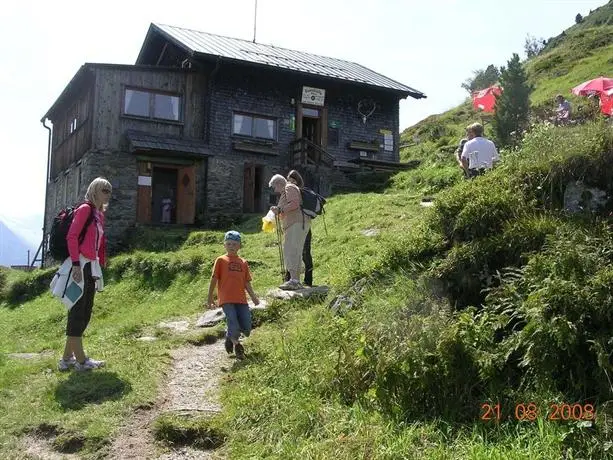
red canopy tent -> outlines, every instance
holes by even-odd
[[[473,92],[472,97],[472,104],[475,110],[481,110],[484,112],[493,113],[495,110],[496,96],[502,94],[502,88],[498,86],[492,86],[485,89],[478,91]]]
[[[593,92],[600,94],[609,90],[613,88],[613,78],[601,77],[600,77],[584,82],[577,86],[570,91],[575,95],[580,96],[586,96]]]
[[[600,94],[600,107],[602,113],[608,115],[613,116],[613,88],[607,92]]]
[[[600,108],[602,113],[608,115],[613,115],[613,78],[602,77],[599,77],[582,83],[571,90],[572,93],[578,96],[586,96],[598,94],[600,101]]]

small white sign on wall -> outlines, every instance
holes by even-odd
[[[152,182],[152,180],[151,176],[138,176],[138,185],[141,186],[151,186]]]
[[[303,89],[301,102],[304,104],[309,104],[319,106],[323,106],[325,101],[325,90],[323,89],[304,86]]]

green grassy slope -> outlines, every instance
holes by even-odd
[[[532,107],[535,113],[541,115],[554,108],[553,100],[556,94],[561,93],[567,96],[573,105],[575,112],[588,110],[588,103],[586,99],[570,95],[570,89],[586,80],[602,75],[610,76],[613,71],[613,2],[609,0],[607,4],[593,11],[579,24],[575,24],[556,37],[552,37],[543,51],[537,56],[525,62],[529,83],[535,87],[531,97]],[[401,142],[410,145],[401,152],[403,159],[428,157],[436,152],[450,152],[464,134],[465,127],[473,122],[482,120],[481,114],[475,112],[468,100],[461,105],[442,114],[431,116],[404,130],[401,136]],[[414,136],[419,137],[420,143],[415,145]],[[489,115],[483,118],[487,123]],[[486,135],[489,129],[486,124]]]
[[[86,349],[94,357],[107,360],[109,364],[105,370],[87,375],[61,374],[54,369],[63,346],[65,322],[65,308],[48,294],[47,287],[52,270],[25,274],[4,269],[0,275],[0,351],[0,457],[9,458],[20,450],[19,440],[23,435],[50,424],[66,438],[83,440],[82,454],[95,456],[104,449],[124,418],[136,408],[154,402],[164,372],[169,362],[168,351],[189,340],[198,340],[193,335],[177,338],[155,326],[163,320],[188,319],[193,322],[202,312],[213,260],[223,252],[221,232],[173,232],[149,230],[133,236],[142,249],[113,258],[107,276],[107,289],[97,296],[94,317],[86,338]],[[362,270],[377,253],[381,242],[406,231],[415,216],[415,200],[408,202],[395,191],[383,194],[345,195],[332,198],[325,217],[328,230],[326,234],[322,217],[314,222],[313,255],[317,262],[316,282],[341,286],[347,284],[354,271]],[[242,255],[249,260],[254,276],[254,288],[262,294],[280,282],[276,235],[260,232],[261,222],[256,217],[237,228],[245,234]],[[42,359],[26,360],[7,357],[9,353],[43,353]],[[385,234],[375,238],[362,235],[361,230],[376,228]],[[159,337],[157,342],[140,342],[135,339],[145,334]],[[159,248],[154,253],[142,250],[147,247]]]
[[[613,393],[606,376],[613,374],[610,358],[613,323],[610,294],[613,246],[605,214],[569,216],[560,211],[560,189],[568,180],[582,177],[612,193],[613,140],[602,125],[590,124],[573,128],[544,128],[531,133],[520,151],[510,156],[490,175],[449,188],[436,196],[436,206],[426,209],[419,205],[424,187],[436,186],[438,167],[397,173],[384,193],[349,194],[333,197],[327,206],[326,223],[319,217],[314,223],[315,282],[333,286],[332,296],[322,302],[277,302],[255,319],[260,326],[246,343],[249,359],[234,367],[223,388],[224,413],[207,423],[226,435],[223,451],[231,458],[510,458],[607,458],[613,438],[607,417],[611,416]],[[41,359],[23,360],[0,354],[0,457],[14,457],[24,433],[53,429],[62,433],[58,448],[78,441],[82,457],[100,458],[120,426],[133,409],[153,403],[169,361],[168,351],[198,336],[175,336],[156,327],[161,320],[195,319],[201,311],[213,259],[221,251],[221,232],[193,232],[181,243],[178,236],[151,230],[137,236],[142,249],[112,258],[107,290],[99,295],[86,346],[91,355],[108,360],[107,369],[87,374],[60,374],[53,369],[62,346],[65,311],[45,293],[29,301],[10,294],[24,284],[44,287],[44,272],[25,276],[11,275],[2,288],[0,349],[5,353],[48,352]],[[275,235],[261,233],[257,218],[238,227],[246,235],[242,253],[252,264],[255,289],[261,293],[280,282]],[[596,425],[550,420],[547,413],[553,403],[576,405],[577,414],[600,414]],[[352,296],[353,306],[339,317],[327,305],[337,292]],[[540,410],[537,418],[518,422],[514,410],[531,402]],[[501,421],[483,421],[484,403],[501,404]],[[362,278],[365,284],[359,294],[348,288]],[[157,335],[157,342],[137,342],[140,335]],[[381,234],[369,238],[361,232],[377,228]],[[147,242],[166,251],[146,252]]]

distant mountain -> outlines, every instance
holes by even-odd
[[[17,265],[25,265],[28,260],[28,256],[27,251],[30,250],[30,259],[33,259],[42,238],[42,232],[35,230],[41,227],[42,218],[35,216],[24,218],[19,221],[0,216],[0,265],[4,266]]]

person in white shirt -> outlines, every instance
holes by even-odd
[[[461,167],[464,169],[468,178],[476,177],[494,166],[495,162],[499,161],[499,155],[495,145],[492,141],[483,137],[483,126],[477,122],[467,127],[467,136],[468,140],[464,145],[460,158]]]

